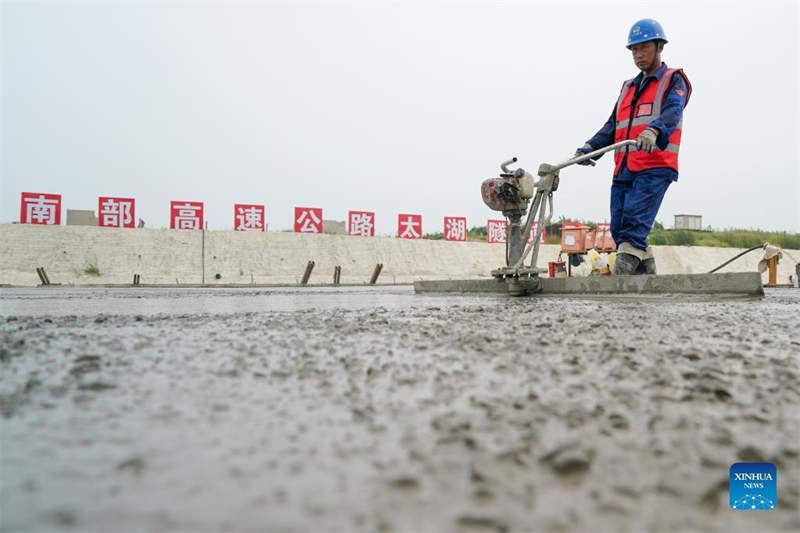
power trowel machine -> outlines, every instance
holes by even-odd
[[[413,281],[416,293],[505,294],[515,296],[534,295],[571,297],[585,295],[597,297],[654,297],[682,295],[707,297],[711,295],[727,298],[761,298],[765,295],[760,272],[715,272],[740,256],[761,246],[747,250],[707,274],[694,274],[603,276],[564,278],[551,278],[540,275],[546,270],[536,267],[542,233],[553,216],[553,193],[558,189],[560,169],[589,160],[590,165],[601,154],[635,144],[636,140],[627,140],[553,165],[541,164],[535,177],[521,168],[509,169],[518,159],[511,159],[501,165],[502,172],[499,177],[484,181],[481,188],[482,198],[489,208],[503,213],[507,220],[506,266],[492,271],[492,279],[438,279]],[[534,222],[538,224],[536,234],[529,239]]]
[[[635,144],[636,140],[626,140],[578,157],[571,158],[556,165],[541,164],[538,170],[538,181],[521,167],[511,171],[508,167],[517,162],[517,157],[501,164],[502,172],[498,178],[492,178],[484,181],[481,187],[482,198],[490,209],[502,212],[508,222],[508,230],[506,242],[506,266],[492,271],[494,277],[507,283],[509,294],[517,296],[538,292],[541,288],[540,275],[547,270],[536,266],[539,250],[541,235],[553,214],[553,193],[558,189],[560,169],[589,160],[594,166],[594,159],[606,152]],[[535,221],[537,222],[537,231],[529,243],[526,242]],[[530,263],[526,265],[525,260],[532,254]]]

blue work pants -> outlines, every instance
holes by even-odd
[[[637,249],[646,250],[648,246],[647,239],[665,194],[670,184],[677,179],[677,173],[671,169],[657,168],[634,173],[623,168],[618,176],[613,180],[610,200],[611,221],[610,226],[612,237],[617,245],[626,242]]]

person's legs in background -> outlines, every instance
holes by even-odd
[[[618,245],[617,258],[614,271],[614,275],[631,275],[639,273],[656,274],[655,261],[649,248],[647,239],[667,189],[672,182],[658,172],[650,171],[642,171],[637,174],[622,193],[623,186],[612,185],[612,236]],[[622,202],[621,214],[615,216],[618,220],[616,234],[614,230],[614,217],[615,199],[619,200],[621,196]],[[615,186],[618,190],[615,194]]]

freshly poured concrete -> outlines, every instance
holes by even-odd
[[[800,494],[800,341],[797,330],[800,290],[767,290],[764,299],[702,302],[533,298],[512,298],[502,295],[427,295],[401,287],[349,289],[0,289],[0,518],[3,531],[521,531],[797,531]],[[768,512],[731,511],[727,501],[728,468],[738,461],[773,461],[778,468],[778,507]]]
[[[764,295],[760,273],[735,273],[686,275],[594,276],[579,278],[541,278],[540,291],[533,291],[532,295],[563,296],[588,295],[602,295],[618,297],[627,297],[645,295],[668,295],[675,294],[753,297],[760,297]],[[508,293],[508,286],[505,280],[488,279],[486,280],[458,280],[418,281],[414,282],[415,291],[419,293],[493,293],[504,294]]]

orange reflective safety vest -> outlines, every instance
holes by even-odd
[[[616,108],[615,143],[631,139],[636,139],[652,122],[660,117],[664,97],[673,75],[682,75],[687,88],[686,101],[687,105],[691,92],[691,84],[681,69],[673,69],[667,68],[658,81],[648,83],[634,104],[636,85],[632,80],[628,80],[623,84]],[[675,130],[670,137],[668,147],[663,151],[655,147],[651,153],[638,150],[634,144],[616,149],[614,156],[615,164],[614,177],[619,174],[627,154],[627,168],[633,172],[639,172],[647,169],[668,167],[678,171],[678,157],[680,146],[682,127],[682,117]]]

